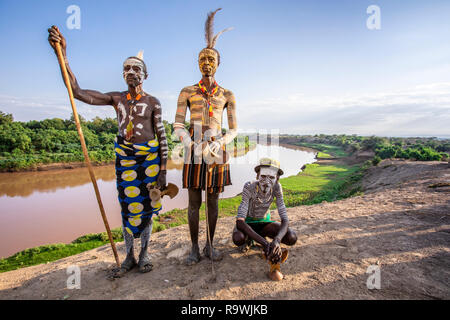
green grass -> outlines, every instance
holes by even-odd
[[[24,250],[0,261],[0,272],[5,272],[29,266],[50,262],[83,252],[104,245],[105,242],[94,240],[88,242],[79,244],[58,244],[46,245]]]
[[[321,165],[315,163],[307,165],[303,172],[295,176],[288,177],[280,180],[281,185],[283,186],[284,198],[286,206],[291,207],[301,205],[308,205],[322,202],[323,201],[333,201],[347,197],[359,192],[359,189],[352,189],[352,185],[361,178],[363,169],[358,165],[351,166],[343,165]]]
[[[326,153],[322,152],[318,152],[317,154],[317,158],[332,158],[332,156]]]
[[[364,170],[363,166],[356,165],[352,166],[342,165],[322,165],[314,163],[306,165],[304,171],[296,175],[280,179],[283,190],[286,207],[292,207],[302,205],[309,205],[326,201],[334,201],[360,193],[359,189],[352,186],[361,178]],[[68,244],[61,244],[47,245],[21,251],[8,258],[0,259],[0,272],[8,271],[61,259],[109,243],[106,232],[85,235]],[[175,209],[153,218],[153,233],[188,223],[187,216],[187,209]],[[238,207],[242,199],[240,195],[234,197],[219,200],[219,218],[236,215]],[[345,154],[339,147],[321,145],[334,156]],[[116,242],[123,241],[122,233],[120,227],[112,230],[113,238]],[[203,203],[200,209],[200,220],[205,220],[204,205]],[[271,208],[276,209],[275,202]]]
[[[349,155],[348,153],[344,151],[341,147],[330,145],[325,144],[313,143],[297,142],[296,145],[301,146],[312,148],[322,152],[329,156],[336,157],[345,157]]]

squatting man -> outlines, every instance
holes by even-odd
[[[75,98],[90,105],[110,105],[114,107],[117,115],[119,132],[115,142],[117,186],[121,208],[123,231],[127,253],[126,258],[118,269],[114,270],[113,277],[119,277],[136,266],[143,273],[151,271],[153,266],[151,262],[147,250],[153,225],[152,214],[158,214],[161,209],[161,202],[150,201],[149,190],[156,187],[162,190],[166,188],[166,165],[168,153],[168,147],[164,127],[162,121],[162,113],[160,101],[143,90],[143,81],[148,78],[147,68],[141,51],[137,56],[128,57],[123,64],[123,77],[128,87],[128,91],[103,93],[93,90],[81,89],[74,75],[69,66],[66,53],[66,40],[55,25],[48,29],[49,35],[48,40],[56,54],[56,42],[61,45],[63,56],[73,92]],[[141,238],[141,249],[138,263],[134,258],[134,238]]]
[[[297,240],[297,236],[293,230],[289,228],[289,222],[286,209],[283,198],[282,188],[279,179],[283,172],[278,161],[267,158],[262,158],[259,163],[254,169],[257,174],[257,180],[246,182],[243,189],[242,196],[242,200],[237,213],[236,225],[233,231],[232,239],[242,252],[246,252],[250,248],[252,241],[255,241],[263,247],[265,257],[274,265],[279,264],[282,260],[283,253],[280,243],[291,246],[295,244]],[[272,203],[276,197],[276,203],[281,223],[272,221],[269,208]],[[272,238],[271,242],[267,241],[266,237]]]

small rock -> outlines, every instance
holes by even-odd
[[[339,239],[341,240],[336,240],[335,243],[340,246],[347,247],[348,245],[348,241],[345,239]]]
[[[173,258],[177,259],[181,259],[184,256],[189,252],[189,247],[190,246],[186,245],[172,251],[167,254],[166,258],[169,259]]]

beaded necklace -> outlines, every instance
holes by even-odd
[[[209,92],[204,85],[202,80],[200,80],[198,84],[200,89],[202,92],[202,93],[206,95],[206,97],[208,108],[209,117],[213,117],[213,106],[211,103],[211,97],[217,93],[219,87],[216,81],[215,80],[212,88]]]
[[[142,96],[143,95],[139,94],[133,99],[131,98],[131,94],[129,93],[127,93],[127,97],[126,95],[128,105],[130,110],[129,113],[129,120],[128,124],[126,128],[127,133],[126,134],[126,140],[129,141],[134,135],[134,125],[132,121],[133,118],[132,117],[133,110],[135,109],[136,103],[136,102],[140,100]]]

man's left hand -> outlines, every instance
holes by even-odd
[[[157,185],[156,183],[157,188],[161,190],[162,192],[165,188],[166,190],[166,170],[160,170],[157,180]]]
[[[280,243],[278,239],[274,239],[271,243],[270,246],[270,250],[269,259],[274,263],[276,263],[280,261],[281,259],[282,252]]]

